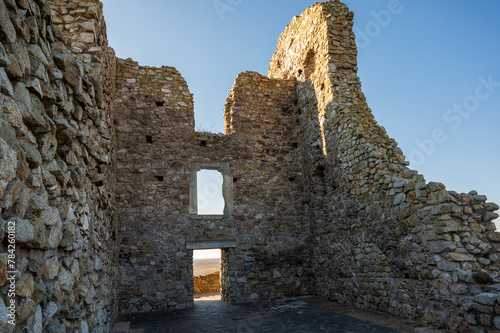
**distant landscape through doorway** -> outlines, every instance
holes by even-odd
[[[221,267],[221,249],[208,249],[204,250],[193,250],[193,263],[194,301],[221,300],[221,285],[220,281]]]

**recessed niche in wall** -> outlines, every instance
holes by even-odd
[[[147,144],[148,143],[153,143],[153,139],[152,136],[145,136]]]
[[[306,56],[304,63],[305,75],[305,76],[307,80],[315,71],[316,62],[315,57],[315,53],[313,50],[309,50]]]
[[[325,167],[321,165],[319,166],[312,172],[313,176],[320,177],[324,177]]]
[[[165,103],[164,101],[157,101],[159,102],[155,102],[157,107],[162,107],[166,104]]]

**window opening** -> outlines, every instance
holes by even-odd
[[[309,50],[309,51],[306,56],[306,58],[304,62],[305,72],[305,76],[307,80],[315,71],[315,53],[313,50]]]
[[[147,143],[153,143],[153,139],[152,136],[145,136]]]
[[[203,169],[197,172],[197,215],[223,215],[225,205],[222,191],[223,181],[223,177],[220,171]]]

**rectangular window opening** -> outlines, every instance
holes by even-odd
[[[147,144],[148,143],[153,143],[153,139],[152,136],[145,136]]]
[[[193,297],[195,302],[206,301],[221,300],[221,249],[207,249],[205,250],[193,250],[193,272],[194,290]]]
[[[220,171],[203,169],[197,172],[197,215],[224,215],[225,203],[222,190],[223,186],[223,177]]]

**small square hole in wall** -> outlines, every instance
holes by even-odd
[[[294,148],[298,148],[298,144],[299,143],[295,142],[293,143],[292,144],[293,149]]]
[[[238,178],[233,178],[233,183],[236,183],[238,180]]]
[[[206,147],[207,145],[207,141],[205,140],[200,140],[200,144],[198,144],[202,147]]]
[[[156,106],[159,107],[163,107],[165,104],[165,102],[163,101],[158,101],[157,103],[156,101]]]
[[[325,167],[321,165],[319,166],[312,172],[313,176],[320,177],[324,177],[325,169]]]
[[[153,176],[155,177],[157,181],[163,182],[164,180],[164,176]]]
[[[147,144],[148,143],[153,143],[153,139],[152,136],[145,136]]]

